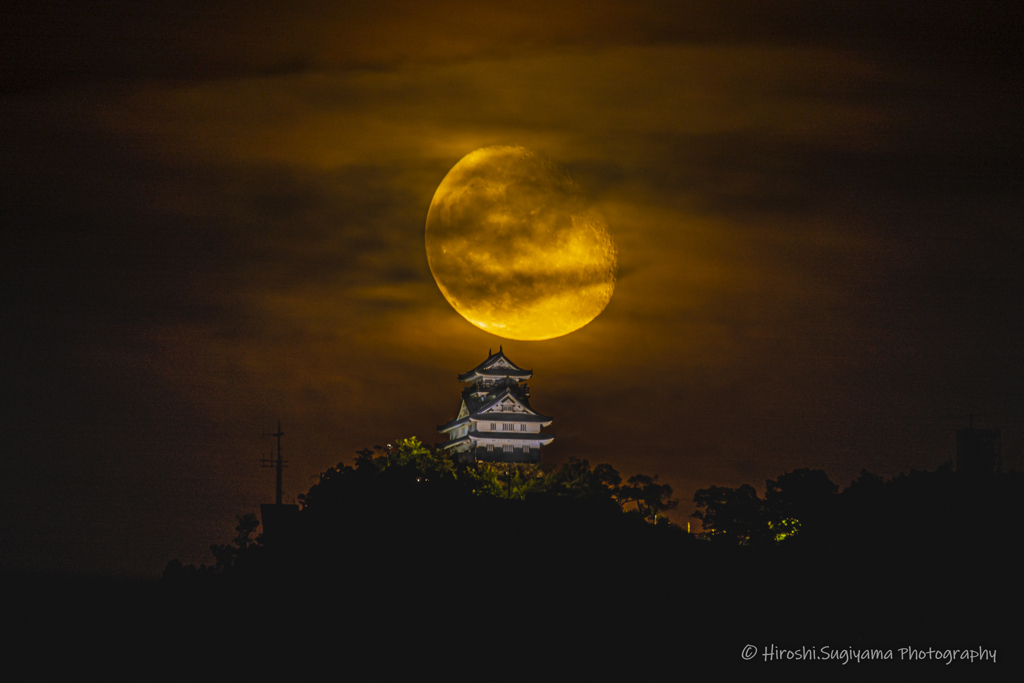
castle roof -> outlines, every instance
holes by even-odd
[[[458,376],[459,382],[474,382],[479,379],[488,378],[492,379],[504,377],[512,377],[524,380],[529,379],[533,374],[532,370],[524,370],[513,363],[503,354],[503,349],[499,346],[499,351],[493,354],[489,354],[488,358],[471,371]]]
[[[552,422],[553,418],[542,415],[533,410],[523,398],[517,395],[513,389],[507,388],[497,394],[484,397],[474,406],[470,404],[471,399],[465,399],[466,407],[470,414],[456,419],[438,427],[438,431],[444,433],[473,420],[482,421],[503,421],[536,422],[546,425]],[[502,403],[510,401],[519,409],[511,411],[502,410]]]
[[[520,396],[511,388],[507,388],[498,394],[491,400],[485,403],[472,413],[474,417],[480,416],[484,414],[488,414],[493,416],[504,415],[510,415],[515,416],[518,420],[521,416],[524,421],[530,421],[529,417],[536,417],[541,419],[550,421],[552,419],[539,414],[530,407],[527,401]],[[511,400],[516,405],[522,410],[511,412],[493,409],[507,400]]]
[[[453,420],[436,428],[439,432],[445,433],[473,421],[485,422],[489,421],[500,422],[511,422],[538,423],[545,425],[551,423],[554,419],[538,414],[510,413],[489,413],[485,415],[479,415],[467,416],[459,419]]]
[[[470,444],[477,440],[511,441],[535,443],[542,445],[548,445],[555,439],[554,435],[542,433],[502,432],[482,432],[480,433],[472,433],[437,444],[437,448],[450,448],[457,445],[464,444]]]

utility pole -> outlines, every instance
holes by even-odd
[[[261,467],[272,467],[276,469],[276,505],[280,507],[283,503],[283,469],[287,463],[281,459],[281,438],[284,434],[281,429],[281,424],[279,419],[278,424],[277,432],[269,435],[277,438],[277,449],[276,460],[273,456],[273,450],[270,458],[265,458],[261,460]]]

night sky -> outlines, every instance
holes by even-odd
[[[0,202],[3,344],[0,503],[0,563],[4,567],[156,577],[170,558],[209,563],[208,545],[230,539],[235,517],[273,500],[273,474],[258,467],[272,444],[260,435],[283,426],[286,501],[309,489],[317,474],[363,448],[414,435],[431,445],[459,407],[459,375],[501,346],[515,363],[534,370],[532,407],[554,419],[548,463],[574,457],[613,464],[622,474],[660,474],[682,502],[673,519],[685,525],[698,487],[754,485],[798,467],[820,468],[844,487],[864,468],[886,477],[954,459],[954,431],[977,412],[976,424],[1002,427],[1004,468],[1021,468],[1024,425],[1024,176],[1022,4],[950,1],[481,2],[16,2],[0,14]],[[427,266],[423,228],[433,193],[450,168],[467,153],[489,145],[522,145],[563,165],[605,216],[620,253],[616,294],[599,318],[571,335],[542,342],[505,341],[471,326],[446,303]]]

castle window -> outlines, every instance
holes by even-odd
[[[493,452],[494,448],[493,444],[487,444],[486,448],[487,452]]]
[[[505,452],[509,453],[513,452],[513,446],[510,444],[505,444],[503,447],[503,452]]]
[[[520,423],[519,426],[519,430],[522,431],[526,431],[526,427],[525,423]]]

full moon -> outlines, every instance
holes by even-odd
[[[566,335],[588,324],[604,310],[613,294],[617,270],[617,250],[603,219],[590,205],[580,188],[555,163],[521,147],[496,146],[476,150],[459,161],[448,173],[434,194],[427,216],[425,240],[429,267],[442,293],[457,312],[474,325],[497,336],[519,340],[544,340]]]

